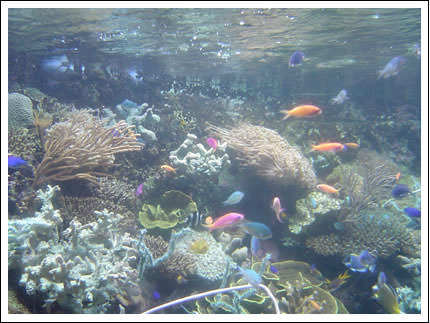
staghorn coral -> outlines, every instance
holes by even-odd
[[[251,125],[245,123],[241,123],[236,126],[229,129],[221,128],[209,124],[208,131],[213,135],[227,143],[228,147],[233,149],[236,153],[241,165],[255,172],[255,174],[269,180],[285,185],[289,185],[300,186],[306,189],[312,189],[316,184],[316,177],[310,162],[305,158],[299,150],[291,145],[275,131],[264,127]]]
[[[8,96],[8,124],[9,128],[25,128],[32,127],[34,122],[32,109],[33,107],[32,101],[26,96],[19,93],[10,93]]]
[[[72,179],[84,179],[98,185],[96,176],[108,176],[106,170],[114,165],[115,153],[138,150],[142,149],[142,144],[138,142],[135,134],[131,131],[131,127],[122,121],[110,127],[104,127],[104,122],[95,118],[85,110],[81,110],[73,113],[67,121],[55,124],[50,128],[46,137],[44,158],[36,169],[34,187],[49,180],[64,181]],[[104,169],[100,172],[98,169]]]
[[[392,214],[387,218],[384,213],[374,213],[374,215],[361,215],[357,221],[344,224],[346,229],[341,233],[335,233],[308,238],[306,241],[306,246],[318,254],[325,255],[335,255],[346,256],[352,253],[358,254],[365,249],[378,255],[378,257],[385,258],[399,251],[412,256],[419,254],[419,242],[414,236],[413,232],[406,227],[405,219],[402,215]]]

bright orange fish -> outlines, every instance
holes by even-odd
[[[205,218],[205,224],[210,225],[214,223],[212,222],[214,222],[212,217],[210,216],[209,216]]]
[[[355,143],[345,143],[344,145],[348,147],[349,148],[359,148],[360,146],[359,144]]]
[[[169,172],[176,172],[176,169],[169,165],[163,165],[161,166],[160,167],[160,168]]]
[[[343,144],[335,142],[331,143],[322,143],[318,145],[312,145],[312,150],[315,150],[323,152],[328,151],[335,152],[344,150],[345,148]]]
[[[290,116],[297,117],[307,117],[315,115],[318,115],[322,113],[322,110],[316,106],[310,105],[301,105],[289,110],[281,110],[280,112],[284,114],[285,115],[282,120],[284,120],[290,117]]]
[[[396,182],[398,182],[400,178],[401,174],[402,173],[398,172],[395,177],[396,178]]]
[[[325,184],[319,184],[316,186],[320,191],[331,194],[335,194],[337,195],[339,194],[339,190],[329,185]]]

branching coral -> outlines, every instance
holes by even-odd
[[[419,253],[419,242],[414,236],[412,231],[407,228],[402,216],[391,214],[390,218],[382,214],[378,214],[374,212],[373,216],[367,215],[361,215],[359,220],[345,224],[345,228],[342,233],[325,235],[308,238],[306,242],[307,247],[312,249],[317,253],[323,255],[335,255],[346,256],[352,253],[358,254],[365,249],[376,254],[380,257],[384,258],[388,257],[396,252],[400,251],[409,255],[413,255]]]
[[[240,161],[241,165],[254,171],[258,175],[268,180],[277,182],[286,185],[298,185],[308,189],[314,187],[316,183],[316,178],[310,162],[305,158],[299,150],[291,145],[275,131],[264,127],[251,125],[245,123],[241,123],[236,126],[229,129],[221,128],[209,124],[208,131],[213,135],[227,143],[228,147],[233,149],[237,154],[236,158]]]
[[[35,186],[50,180],[60,181],[64,181],[72,179],[84,179],[98,185],[96,176],[108,176],[106,170],[114,165],[115,158],[114,154],[122,152],[140,150],[143,145],[137,141],[136,135],[131,131],[132,127],[123,121],[119,122],[113,126],[109,127],[104,127],[104,122],[97,119],[84,110],[73,113],[67,121],[55,124],[50,128],[46,137],[44,158],[36,170],[34,185]],[[104,169],[100,172],[98,169]]]

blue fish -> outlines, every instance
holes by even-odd
[[[409,217],[416,218],[420,218],[421,216],[421,211],[419,209],[412,207],[408,207],[404,209],[404,211]]]
[[[157,300],[161,298],[161,296],[157,290],[154,290],[152,294],[152,298],[155,300]]]
[[[318,205],[316,200],[315,199],[311,197],[310,200],[312,209],[316,209]]]
[[[261,248],[261,244],[260,239],[259,239],[254,236],[252,236],[250,244],[251,254],[253,256],[257,258],[261,258],[265,255],[263,255],[263,251]]]
[[[225,206],[228,205],[233,205],[237,204],[241,201],[244,196],[244,193],[239,191],[234,191],[227,199],[221,203]]]
[[[8,168],[18,168],[29,165],[28,164],[27,161],[24,160],[19,157],[12,155],[8,155]]]
[[[245,279],[249,283],[253,286],[257,288],[259,287],[258,285],[262,283],[262,279],[260,275],[253,270],[249,269],[244,269],[239,266],[237,266],[237,268],[240,272],[240,273]]]
[[[271,265],[270,266],[270,270],[271,272],[276,274],[280,272],[279,271],[275,266]]]
[[[346,228],[345,227],[344,223],[340,222],[335,222],[333,225],[335,229],[339,231],[342,231]]]
[[[376,267],[376,263],[377,257],[374,256],[366,250],[363,250],[360,254],[360,255],[353,254],[349,255],[345,258],[343,262],[351,271],[362,272],[368,272],[366,271],[374,272],[374,271]]]
[[[310,270],[312,274],[314,273],[316,269],[316,265],[315,264],[311,264]]]
[[[383,70],[379,71],[378,79],[382,77],[386,79],[387,78],[397,75],[401,67],[402,66],[403,66],[406,61],[405,57],[400,56],[396,56],[391,60],[386,65]]]
[[[263,223],[255,222],[245,222],[238,225],[243,228],[245,232],[261,240],[266,240],[271,238],[272,236],[272,232],[270,228],[264,224]]]
[[[126,99],[124,101],[119,104],[125,108],[135,108],[139,105],[138,104],[130,100]]]
[[[299,51],[295,51],[291,56],[289,62],[289,66],[292,67],[293,67],[300,64],[303,60],[305,56],[303,52]]]
[[[411,193],[407,185],[403,184],[398,184],[393,188],[392,192],[392,196],[395,198],[402,198],[406,196],[410,193]]]

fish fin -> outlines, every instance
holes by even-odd
[[[289,110],[281,110],[280,112],[284,114],[284,118],[283,116],[282,120],[285,120],[289,118],[290,117],[289,112]]]

